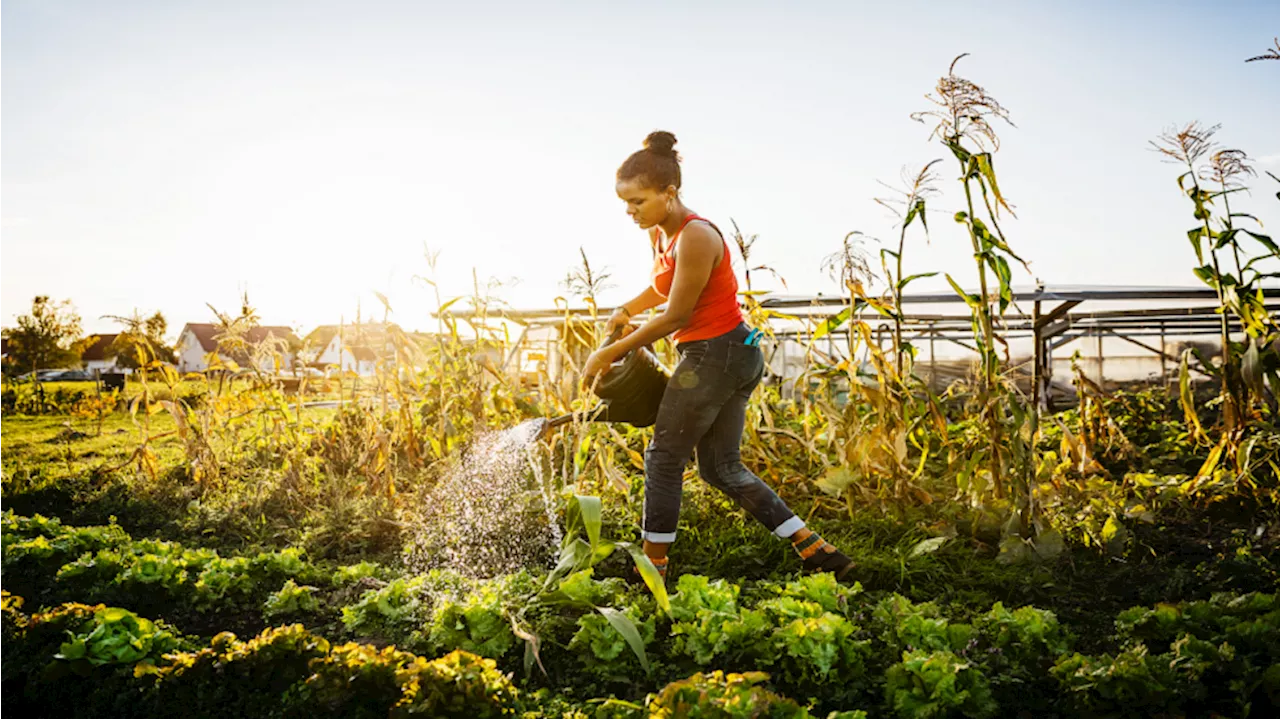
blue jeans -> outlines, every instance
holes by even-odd
[[[682,496],[683,471],[696,449],[700,477],[735,501],[770,531],[786,538],[805,525],[768,485],[741,464],[740,445],[749,397],[761,380],[765,366],[760,347],[743,344],[750,330],[743,324],[718,338],[680,343],[681,358],[665,390],[656,421],[654,435],[645,452],[645,493],[643,513],[643,538],[654,543],[669,543],[675,541]]]

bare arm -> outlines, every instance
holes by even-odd
[[[659,305],[666,301],[652,286],[647,286],[640,294],[621,305],[621,308],[626,310],[627,314],[633,317],[641,313]]]
[[[690,224],[683,231],[676,250],[675,275],[664,312],[644,323],[640,328],[608,347],[611,358],[619,357],[636,348],[649,344],[687,325],[697,302],[723,249],[723,242],[714,230],[701,224]],[[661,302],[661,297],[650,287],[641,297],[645,297],[650,292],[659,300],[655,305]]]

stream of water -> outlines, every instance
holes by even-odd
[[[555,515],[555,490],[533,453],[547,421],[535,418],[507,430],[478,434],[459,460],[427,496],[421,509],[421,523],[406,558],[416,571],[445,567],[468,577],[486,578],[549,562],[563,535]]]

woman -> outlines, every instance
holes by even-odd
[[[680,197],[681,173],[673,134],[657,130],[644,139],[644,148],[632,154],[617,171],[617,194],[626,204],[628,213],[641,228],[649,231],[655,259],[650,286],[618,309],[608,321],[606,333],[627,325],[633,316],[666,302],[665,310],[615,342],[591,354],[582,372],[589,383],[629,351],[673,334],[681,358],[665,391],[651,441],[645,452],[644,551],[665,577],[668,547],[675,540],[681,499],[683,470],[696,449],[700,476],[730,497],[778,537],[791,540],[807,571],[831,571],[842,577],[853,567],[851,560],[805,526],[768,485],[744,467],[739,457],[747,401],[763,375],[764,358],[744,320],[737,299],[737,284],[727,243],[716,227],[687,208]]]

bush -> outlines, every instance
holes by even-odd
[[[310,661],[324,657],[329,653],[330,643],[297,625],[267,629],[249,642],[240,642],[232,633],[224,632],[214,637],[209,647],[196,652],[173,655],[168,664],[157,669],[152,674],[154,685],[146,694],[146,701],[155,715],[172,714],[175,707],[183,707],[187,712],[217,711],[217,713],[248,717],[278,715],[282,696],[311,675]]]
[[[653,719],[718,719],[768,717],[775,719],[801,719],[810,717],[809,711],[790,700],[773,693],[761,686],[769,678],[764,672],[749,672],[741,674],[726,674],[718,670],[709,674],[697,673],[687,679],[670,683],[649,701],[649,716]]]
[[[491,717],[512,716],[516,713],[517,692],[508,677],[496,670],[496,662],[459,650],[432,661],[417,658],[405,674],[407,681],[403,685],[403,696],[392,712],[392,716],[419,715],[463,719],[487,719]]]
[[[680,577],[677,584],[677,593],[671,597],[673,624],[670,632],[675,638],[674,651],[689,656],[699,665],[706,665],[717,659],[737,659],[749,651],[765,629],[764,616],[757,613],[743,617],[738,606],[739,587],[722,579],[713,582],[702,576],[686,574]]]
[[[980,670],[949,651],[929,651],[917,650],[904,653],[902,662],[891,667],[886,675],[885,692],[887,704],[903,719],[929,719],[947,717],[967,717],[980,718],[994,716],[1000,709],[993,699],[986,679]]]
[[[288,579],[279,591],[270,595],[264,604],[263,613],[267,618],[275,618],[313,612],[318,609],[318,603],[313,595],[317,591],[317,587],[307,586],[298,586],[293,579]]]
[[[83,661],[93,666],[142,664],[154,665],[162,655],[179,647],[180,643],[176,636],[164,628],[121,608],[100,607],[95,611],[92,619],[78,632],[68,632],[68,641],[62,644],[54,658],[73,663]]]
[[[438,595],[463,593],[473,586],[472,581],[446,570],[432,570],[425,574],[394,579],[382,587],[365,591],[357,602],[342,609],[342,622],[348,631],[359,636],[367,636],[425,648],[427,636],[420,630],[429,626]]]
[[[391,707],[401,700],[401,673],[418,658],[413,654],[397,650],[392,646],[380,650],[369,645],[350,643],[335,647],[326,655],[313,660],[310,664],[311,674],[288,700],[290,706],[285,716],[310,717],[315,715],[353,717],[386,717]]]

